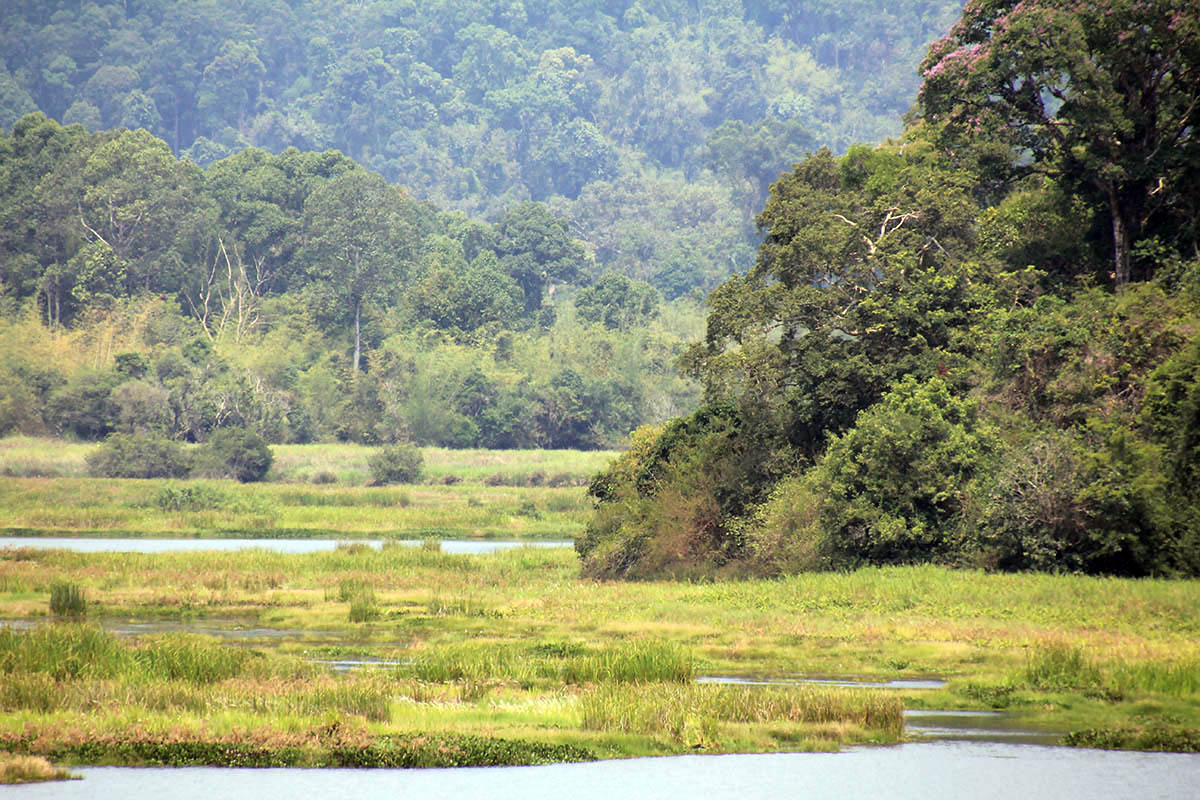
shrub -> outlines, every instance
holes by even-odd
[[[424,465],[423,457],[417,446],[398,444],[385,446],[369,458],[368,465],[374,485],[382,485],[396,483],[414,483],[419,479]]]
[[[963,545],[957,532],[962,518],[961,499],[979,472],[988,470],[997,443],[991,428],[979,418],[976,405],[953,395],[944,381],[935,378],[923,383],[908,376],[873,406],[858,415],[854,428],[832,440],[824,458],[804,478],[802,489],[811,492],[811,499],[793,504],[804,519],[796,530],[806,533],[814,528],[806,518],[811,513],[823,540],[814,544],[833,566],[954,561],[962,557]],[[776,503],[795,501],[804,491],[785,497],[775,496]],[[795,556],[804,561],[806,545]],[[769,520],[774,510],[768,505],[766,512]]]
[[[191,459],[179,443],[158,436],[138,434],[130,435],[113,433],[98,448],[86,457],[88,472],[92,477],[115,478],[181,478],[187,476],[191,467]]]
[[[241,428],[221,428],[214,432],[208,443],[204,446],[197,460],[197,472],[210,477],[234,478],[240,482],[256,482],[264,479],[273,462],[273,454],[264,440],[255,432]]]

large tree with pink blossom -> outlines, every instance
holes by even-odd
[[[1016,147],[1029,168],[1049,173],[1070,189],[1108,209],[1112,224],[1113,279],[1118,288],[1131,280],[1134,248],[1139,243],[1196,248],[1197,181],[1200,167],[1200,1],[1183,0],[970,0],[950,33],[933,44],[921,68],[924,79],[920,99],[927,122],[942,124],[949,141],[983,137],[998,139]]]

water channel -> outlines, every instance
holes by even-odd
[[[191,538],[185,539],[153,538],[0,537],[0,549],[27,547],[70,550],[83,553],[119,552],[150,553],[211,551],[232,551],[260,549],[283,553],[295,554],[331,551],[343,542],[333,539],[295,539]],[[523,547],[554,548],[572,547],[574,542],[563,540],[541,541],[489,540],[439,540],[441,552],[454,555],[480,555]],[[394,540],[397,545],[419,546],[424,544],[419,540]],[[352,540],[378,548],[382,546],[381,540]]]
[[[1060,799],[1146,800],[1192,798],[1200,785],[1200,755],[1103,751],[992,743],[934,742],[875,748],[858,748],[835,754],[797,754],[685,756],[532,767],[407,770],[165,768],[81,768],[82,781],[3,788],[4,798],[69,800],[168,797],[174,800],[233,800],[287,797],[291,800],[326,800],[331,797],[519,800],[568,797],[572,800],[599,800],[686,797],[710,800],[803,798],[807,800],[928,800],[942,798],[970,798],[974,800],[1055,798]]]

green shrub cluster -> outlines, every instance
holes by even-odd
[[[424,459],[419,449],[413,445],[397,444],[382,447],[368,459],[368,466],[374,485],[401,484],[410,484],[419,481],[424,465]]]
[[[181,478],[189,476],[192,466],[192,458],[180,443],[149,434],[112,434],[86,458],[89,474],[94,477],[115,478]]]

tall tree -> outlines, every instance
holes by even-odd
[[[1195,4],[1169,0],[1115,0],[1103,3],[1064,0],[972,0],[950,33],[933,44],[922,66],[924,82],[920,97],[927,120],[946,124],[951,140],[983,136],[1001,139],[1031,154],[1034,168],[1043,170],[1108,207],[1112,230],[1114,283],[1119,287],[1131,280],[1131,248],[1142,238],[1158,234],[1170,238],[1178,223],[1171,206],[1194,188],[1189,182],[1200,161],[1200,138],[1195,127],[1200,115],[1200,17]]]
[[[361,362],[363,313],[367,303],[390,301],[397,292],[412,259],[418,234],[415,222],[415,205],[402,189],[390,186],[376,173],[356,169],[333,178],[313,191],[305,203],[305,227],[307,244],[300,254],[314,282],[312,295],[326,304],[326,315],[335,319],[350,316],[354,333],[353,370],[358,373]]]

